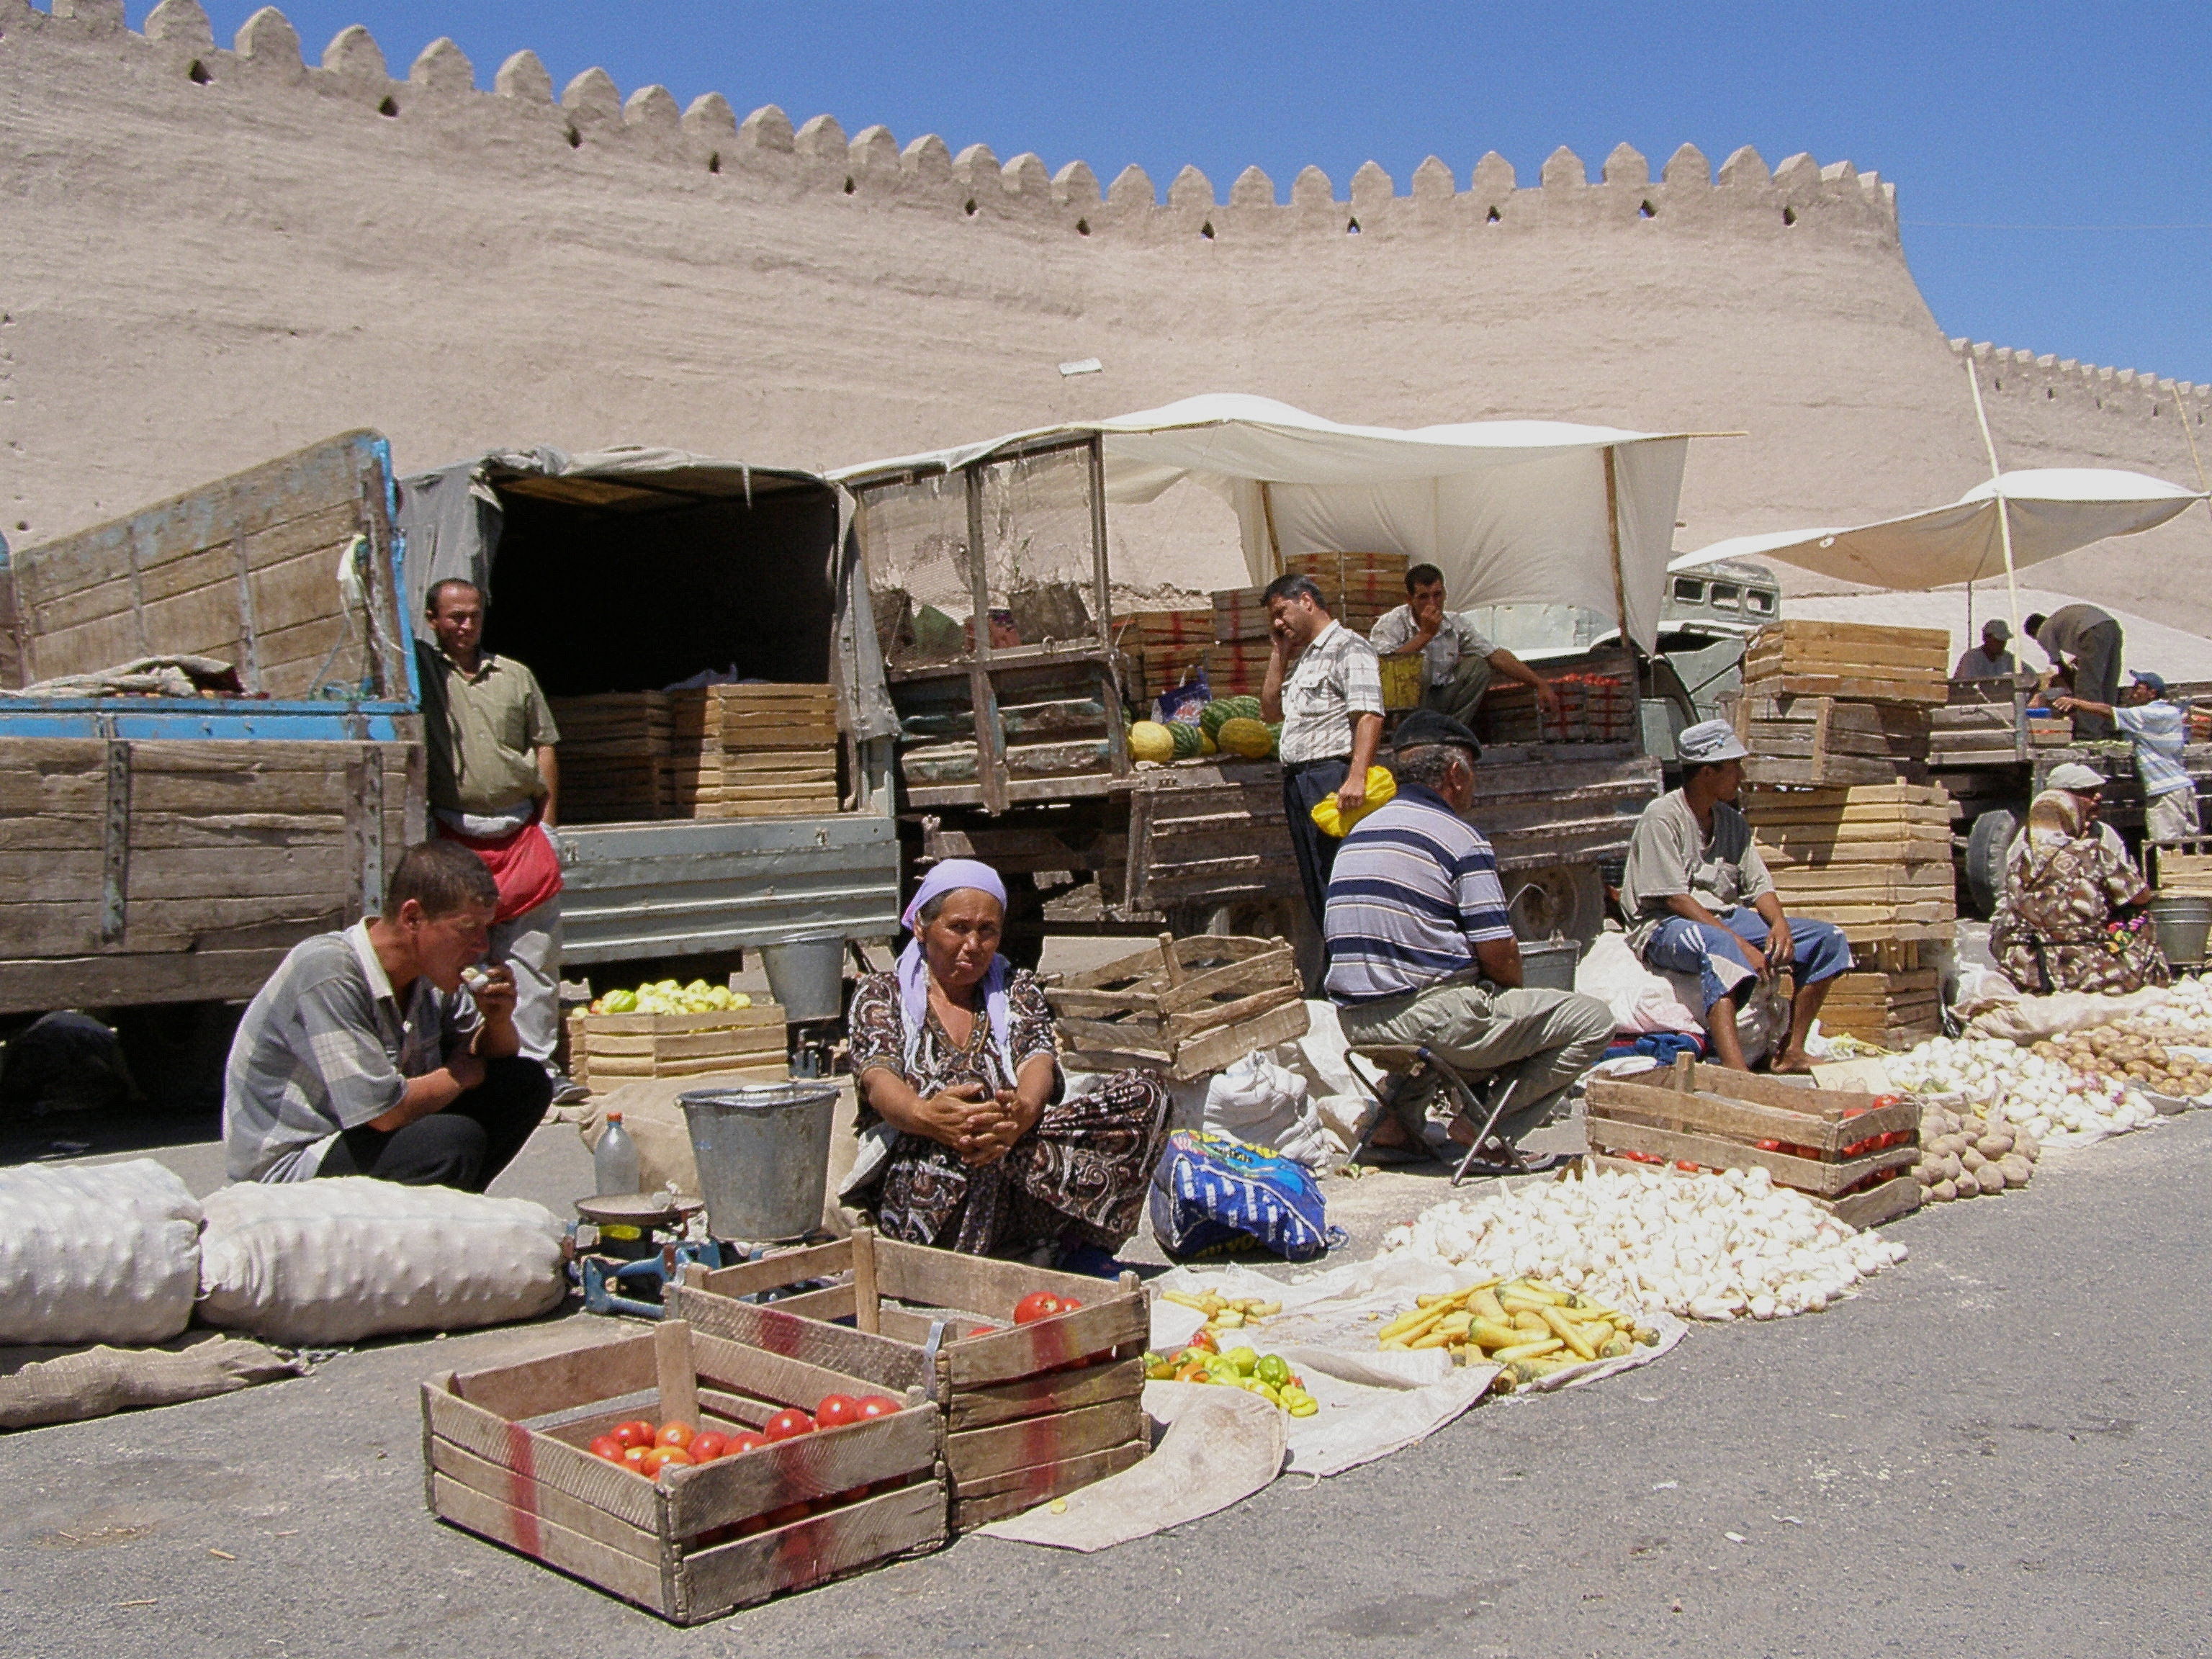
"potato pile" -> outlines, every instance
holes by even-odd
[[[2026,1129],[2012,1125],[1998,1108],[1986,1120],[1931,1105],[1923,1109],[1920,1127],[1921,1158],[1911,1170],[1930,1202],[1992,1194],[2028,1184],[2041,1151],[2036,1138]]]
[[[2156,1020],[2131,1018],[2041,1041],[2033,1044],[2032,1052],[2059,1061],[2086,1078],[2110,1081],[2169,1096],[2194,1099],[2212,1093],[2212,1066],[2179,1053],[2168,1045],[2184,1036]]]

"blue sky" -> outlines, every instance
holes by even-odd
[[[1530,181],[1546,154],[1565,143],[1592,167],[1624,138],[1658,163],[1686,140],[1718,161],[1748,143],[1773,163],[1798,150],[1879,171],[1898,183],[1908,256],[1936,316],[1947,332],[2202,382],[2212,381],[2204,271],[2212,247],[2212,3],[1963,3],[1437,5],[1125,3],[959,9],[872,3],[755,5],[725,0],[294,0],[285,6],[312,58],[347,23],[368,24],[397,75],[431,39],[450,34],[471,57],[485,87],[507,54],[530,46],[561,82],[598,64],[627,92],[658,81],[684,100],[720,90],[740,112],[773,101],[797,121],[826,110],[850,131],[881,121],[903,143],[924,131],[1060,164],[1083,158],[1103,180],[1135,161],[1162,189],[1186,161],[1200,166],[1224,197],[1237,172],[1256,161],[1284,193],[1302,165],[1319,164],[1343,191],[1354,168],[1372,157],[1400,182],[1431,152],[1465,179],[1483,152],[1497,149]],[[204,0],[223,40],[255,9],[245,0]]]

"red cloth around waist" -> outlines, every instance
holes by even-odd
[[[501,897],[494,921],[502,923],[528,912],[560,894],[565,884],[557,854],[538,815],[534,815],[523,827],[501,840],[467,836],[441,819],[433,820],[441,836],[455,841],[476,854],[492,874]]]

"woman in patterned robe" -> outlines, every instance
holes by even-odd
[[[2171,981],[2171,970],[2152,933],[2144,908],[2151,896],[2139,872],[2124,854],[2090,830],[2079,801],[2068,791],[2055,788],[2035,797],[2021,843],[2010,860],[2006,884],[1993,920],[1990,946],[2000,969],[2023,993],[2087,992],[2124,993]]]
[[[914,935],[894,972],[866,975],[858,985],[848,1016],[853,1072],[860,1089],[860,1153],[842,1194],[846,1202],[872,1211],[887,1238],[1095,1271],[1136,1231],[1151,1177],[1164,1149],[1170,1102],[1164,1082],[1149,1072],[1123,1071],[1074,1099],[1062,1098],[1051,1013],[1036,979],[998,954],[1006,892],[995,872],[975,860],[947,860],[931,870],[902,920]]]

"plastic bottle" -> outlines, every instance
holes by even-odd
[[[615,1112],[608,1114],[606,1128],[594,1150],[595,1187],[598,1196],[628,1195],[640,1191],[640,1168],[636,1146],[623,1128],[622,1113]]]

